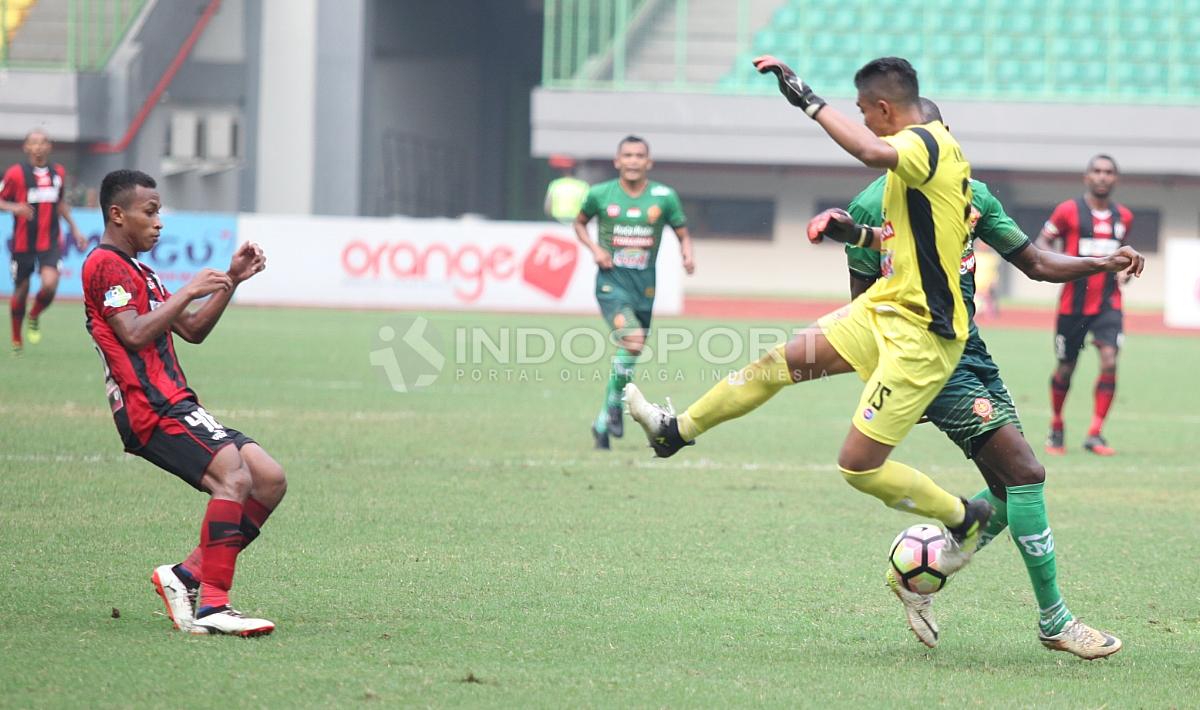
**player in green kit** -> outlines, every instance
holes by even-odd
[[[610,327],[618,349],[613,359],[603,405],[591,428],[596,449],[610,449],[609,436],[623,436],[623,412],[621,396],[625,384],[631,381],[634,365],[643,348],[651,320],[656,281],[655,265],[664,225],[669,225],[680,242],[683,266],[688,275],[694,271],[691,240],[686,226],[686,218],[677,194],[671,187],[648,180],[647,173],[653,166],[645,139],[630,135],[621,140],[614,163],[619,178],[591,186],[574,226],[577,238],[592,253],[599,268],[596,283],[596,296],[604,319]],[[593,243],[586,226],[594,217],[598,222],[598,241]]]
[[[1122,647],[1119,639],[1074,620],[1057,587],[1054,541],[1048,521],[1043,494],[1045,473],[1023,435],[1016,408],[974,323],[974,239],[980,239],[1033,280],[1063,282],[1101,272],[1141,273],[1145,259],[1130,247],[1123,247],[1111,256],[1096,258],[1074,258],[1039,249],[1024,235],[983,182],[971,179],[973,230],[962,256],[960,272],[962,294],[970,320],[966,347],[955,371],[926,411],[926,416],[975,462],[988,485],[976,498],[986,498],[996,510],[981,537],[980,548],[1008,527],[1030,575],[1039,608],[1039,638],[1046,647],[1090,659],[1111,655]],[[897,583],[889,565],[887,583],[905,606],[910,626],[921,641],[931,648],[937,644],[939,631],[932,613],[932,596],[915,594]],[[856,298],[881,276],[881,253],[848,245],[846,249],[850,271],[852,297]],[[847,210],[856,223],[873,226],[882,224],[882,208],[885,177],[881,176],[853,199]],[[923,98],[921,104],[924,119],[942,121],[935,103]]]

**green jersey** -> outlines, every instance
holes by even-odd
[[[580,210],[586,217],[598,217],[598,245],[613,256],[613,269],[599,272],[597,279],[597,295],[619,292],[639,301],[653,301],[655,282],[655,264],[665,224],[676,230],[685,226],[686,218],[677,194],[671,187],[649,180],[640,196],[634,198],[624,191],[618,178],[591,187]]]
[[[971,184],[973,194],[971,233],[962,255],[959,269],[962,294],[969,318],[969,337],[976,338],[978,331],[973,319],[975,312],[973,297],[975,290],[975,258],[973,244],[975,238],[981,239],[1003,257],[1010,260],[1030,244],[1030,240],[1006,213],[998,199],[993,196],[985,183],[972,179]],[[882,226],[882,203],[886,176],[881,176],[852,200],[847,210],[857,222],[871,226]],[[878,251],[846,245],[846,251],[850,270],[856,275],[869,280],[881,277],[881,255]]]

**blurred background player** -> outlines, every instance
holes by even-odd
[[[1123,338],[1122,298],[1117,273],[1101,273],[1066,283],[1060,295],[1056,327],[1055,348],[1058,363],[1051,380],[1052,420],[1046,446],[1047,453],[1060,456],[1066,452],[1062,412],[1080,351],[1090,331],[1099,354],[1100,372],[1095,384],[1093,417],[1084,446],[1085,450],[1103,456],[1116,454],[1102,435],[1102,428],[1115,396],[1117,361]],[[1038,245],[1045,249],[1053,249],[1072,256],[1106,256],[1115,253],[1123,243],[1132,225],[1132,212],[1110,198],[1119,178],[1117,164],[1111,156],[1100,154],[1089,159],[1083,180],[1086,190],[1083,196],[1059,203],[1038,235]]]
[[[677,193],[670,186],[648,180],[648,171],[653,167],[648,142],[631,134],[620,141],[614,163],[619,177],[591,187],[574,223],[577,238],[592,253],[598,267],[595,293],[603,318],[609,326],[618,349],[613,359],[603,405],[592,426],[595,449],[609,449],[611,436],[622,437],[623,431],[622,390],[632,379],[635,363],[642,350],[651,321],[656,279],[656,261],[664,226],[669,225],[680,242],[683,268],[690,275],[695,269],[691,240],[686,225],[686,217]],[[586,226],[593,218],[597,218],[597,243],[591,240]]]
[[[989,486],[974,497],[987,499],[996,510],[981,537],[981,547],[1009,527],[1028,571],[1039,610],[1039,640],[1049,648],[1066,651],[1087,659],[1110,655],[1121,649],[1121,640],[1076,621],[1058,591],[1054,544],[1044,499],[1045,472],[1025,439],[1013,400],[973,321],[975,306],[972,296],[977,284],[975,240],[988,245],[1033,280],[1062,282],[1099,272],[1127,270],[1139,274],[1145,260],[1129,246],[1103,258],[1075,258],[1037,249],[1020,229],[983,182],[971,179],[973,220],[972,235],[963,253],[960,274],[962,295],[970,320],[968,342],[954,372],[925,415],[973,460]],[[916,594],[898,583],[889,565],[886,582],[905,606],[911,628],[925,645],[935,647],[940,631],[932,612],[933,596]],[[851,298],[857,298],[882,276],[880,252],[847,244]],[[872,226],[881,226],[885,176],[879,177],[853,199],[846,209],[856,222]],[[922,119],[942,121],[941,113],[932,101],[921,98]]]
[[[786,65],[767,55],[753,61],[759,73],[773,73],[785,98],[819,124],[837,144],[868,167],[887,168],[882,203],[888,218],[881,229],[857,224],[844,210],[828,210],[808,224],[808,237],[815,243],[827,238],[883,251],[880,264],[881,277],[861,296],[713,387],[680,416],[647,402],[634,383],[625,389],[631,415],[642,425],[658,457],[670,456],[716,425],[754,410],[787,385],[854,371],[867,383],[852,414],[851,426],[838,455],[837,465],[847,483],[892,508],[936,519],[950,531],[944,571],[951,574],[968,562],[993,509],[985,499],[966,500],[950,494],[921,471],[890,459],[891,452],[909,433],[955,369],[967,340],[969,320],[958,277],[962,253],[969,239],[970,167],[955,140],[939,121],[923,121],[917,73],[906,59],[885,56],[867,63],[853,77],[865,127],[828,105]]]
[[[74,222],[69,205],[65,198],[66,170],[61,164],[49,162],[52,144],[47,134],[38,128],[26,134],[23,146],[27,159],[9,167],[0,180],[0,209],[13,213],[13,228],[11,244],[13,287],[10,303],[13,352],[19,354],[23,347],[22,328],[32,273],[39,271],[40,287],[29,315],[28,341],[35,345],[41,341],[40,317],[53,300],[58,286],[61,245],[59,218],[65,219],[78,248],[83,251],[88,243]]]
[[[265,258],[256,244],[244,243],[235,253],[227,273],[204,268],[176,294],[169,294],[153,270],[137,260],[138,254],[153,249],[163,227],[159,215],[161,200],[154,180],[143,172],[121,169],[104,176],[100,198],[106,228],[100,246],[88,255],[82,270],[87,328],[101,356],[110,407],[125,450],[156,465],[211,496],[201,525],[200,544],[182,564],[158,566],[151,577],[176,628],[193,633],[216,633],[250,636],[272,633],[275,625],[270,621],[245,617],[228,604],[238,554],[258,536],[259,530],[287,491],[284,470],[254,441],[237,430],[224,427],[202,407],[187,382],[175,354],[172,332],[192,343],[203,342],[226,309],[238,284],[265,269]],[[197,310],[186,311],[191,301],[210,296]]]
[[[557,154],[549,156],[548,165],[559,172],[560,176],[549,183],[544,202],[544,208],[546,215],[565,225],[573,223],[578,215],[590,187],[587,182],[575,176],[576,161],[568,155]]]
[[[994,318],[999,315],[998,296],[1001,258],[984,240],[975,246],[973,254],[975,283],[974,305],[980,315],[986,318]]]

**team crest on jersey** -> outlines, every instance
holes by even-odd
[[[993,406],[989,399],[981,397],[974,400],[973,408],[973,412],[982,419],[985,423],[990,421],[994,412]]]
[[[626,216],[629,218],[639,218],[642,216],[642,212],[640,208],[636,207],[630,207],[626,212]]]
[[[119,284],[111,287],[105,293],[103,305],[112,308],[119,308],[123,307],[129,303],[132,297],[123,287]]]
[[[886,241],[896,236],[892,222],[890,220],[885,222],[881,230],[881,241]]]
[[[968,226],[969,230],[969,234],[973,234],[975,230],[976,226],[982,215],[979,209],[972,204],[970,210],[969,222]]]
[[[655,224],[662,214],[662,210],[660,206],[656,205],[653,205],[647,209],[647,219],[650,224]]]
[[[608,217],[615,218],[620,216],[620,206],[615,204],[609,204],[606,209],[606,213]]]

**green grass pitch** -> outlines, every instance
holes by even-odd
[[[848,488],[832,465],[860,384],[853,376],[791,387],[747,419],[726,424],[671,461],[654,461],[635,428],[608,453],[592,452],[588,426],[603,396],[599,368],[561,358],[516,369],[487,354],[477,366],[452,352],[461,328],[546,327],[560,341],[573,327],[598,325],[599,318],[430,314],[451,358],[432,387],[398,395],[369,360],[381,326],[407,324],[411,314],[233,308],[204,346],[177,345],[192,385],[218,419],[257,438],[290,472],[289,497],[239,564],[233,600],[242,609],[277,621],[276,634],[258,639],[188,637],[170,630],[148,578],[154,565],[180,559],[195,542],[205,498],[151,465],[123,454],[105,406],[100,364],[83,329],[79,303],[61,303],[46,313],[44,342],[0,366],[0,707],[141,707],[450,706],[1163,707],[1195,704],[1200,663],[1200,504],[1195,456],[1199,418],[1194,337],[1129,336],[1107,434],[1121,455],[1099,460],[1078,448],[1090,417],[1095,356],[1085,352],[1068,405],[1068,457],[1048,461],[1048,497],[1064,597],[1078,617],[1121,636],[1126,648],[1114,658],[1090,663],[1042,649],[1036,639],[1036,610],[1024,567],[1009,538],[1000,538],[938,595],[942,644],[929,652],[914,639],[882,581],[888,544],[898,530],[916,521]],[[1048,416],[1051,333],[984,330],[1039,451]],[[931,426],[920,426],[896,454],[956,492],[971,495],[983,486],[967,460]],[[643,390],[683,407],[712,384],[712,370],[691,349],[639,370]],[[698,336],[713,322],[662,319],[662,326],[688,326]]]

